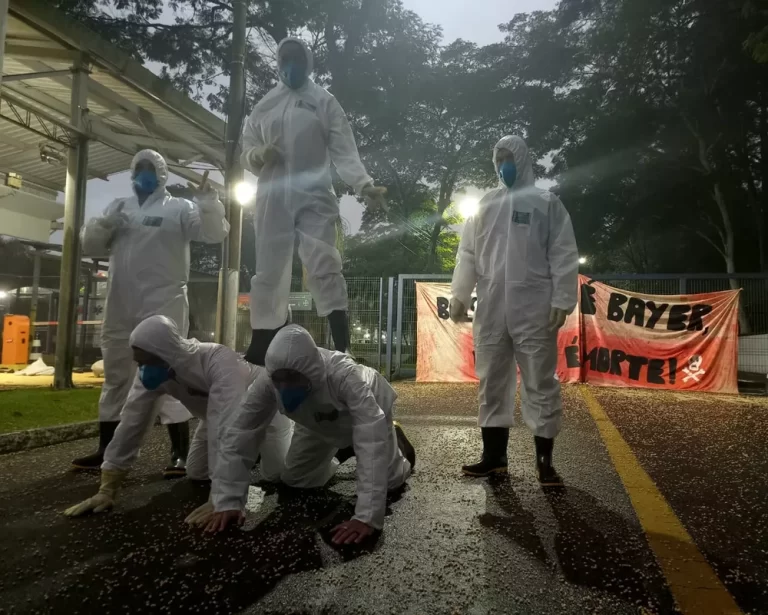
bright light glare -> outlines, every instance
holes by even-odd
[[[250,183],[246,181],[241,181],[235,185],[234,194],[236,201],[242,206],[250,205],[256,194],[256,188]]]
[[[464,199],[459,203],[458,207],[460,215],[465,219],[469,218],[473,216],[477,213],[479,205],[479,201],[474,198],[469,197]]]
[[[583,265],[587,263],[587,258],[583,256],[579,258],[579,262],[582,266]]]
[[[0,290],[0,299],[6,298],[8,294],[6,291]]]

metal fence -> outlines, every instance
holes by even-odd
[[[390,278],[347,278],[352,351],[368,365],[379,369],[389,378],[407,378],[415,375],[417,346],[416,282],[450,282],[450,275],[407,275]],[[592,275],[595,280],[617,288],[640,293],[661,295],[706,293],[737,288],[742,289],[740,305],[743,317],[749,337],[740,339],[740,370],[745,365],[757,372],[768,372],[768,344],[768,274],[650,275],[632,274]],[[83,285],[77,332],[76,366],[87,367],[100,356],[99,341],[105,286],[103,281],[96,280],[87,296]],[[190,336],[205,341],[213,341],[216,319],[217,279],[204,277],[191,280],[189,287],[190,309]],[[332,348],[332,343],[327,319],[318,317],[315,304],[302,287],[302,280],[298,277],[291,282],[293,322],[306,328],[321,347]],[[57,290],[41,291],[39,295],[35,336],[40,342],[44,358],[51,360],[55,350],[56,336]],[[251,331],[248,306],[246,301],[238,312],[236,350],[244,353],[250,343]],[[30,299],[27,293],[20,291],[6,300],[5,309],[17,314],[29,314]]]
[[[351,349],[355,356],[366,364],[379,369],[383,367],[383,350],[386,339],[382,317],[385,312],[383,278],[347,278]],[[85,290],[87,280],[84,276],[80,294],[76,335],[75,367],[87,369],[101,357],[100,344],[101,323],[106,292],[106,282],[95,278],[87,294]],[[188,283],[190,336],[206,342],[214,341],[218,290],[217,279],[202,276]],[[46,363],[52,364],[56,349],[58,289],[39,288],[37,315],[33,338],[40,340],[40,350]],[[321,347],[333,348],[327,319],[318,317],[315,303],[302,287],[301,277],[292,280],[292,300],[292,321],[306,328]],[[4,313],[29,316],[31,309],[31,289],[21,288],[8,295],[0,306],[0,316]],[[236,351],[245,353],[252,337],[248,306],[246,302],[237,312]]]

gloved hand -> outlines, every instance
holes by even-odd
[[[549,321],[549,325],[551,330],[557,330],[563,326],[567,317],[567,311],[563,309],[555,307],[552,307],[550,313]]]
[[[390,211],[385,198],[387,190],[385,187],[377,187],[372,182],[364,186],[361,191],[361,194],[365,199],[368,205],[373,207],[376,209],[381,209],[385,212]]]
[[[185,522],[193,526],[201,527],[207,524],[213,518],[214,512],[214,507],[210,500],[194,510],[185,518]]]
[[[187,184],[188,193],[191,194],[194,201],[201,209],[206,210],[216,206],[219,202],[218,193],[208,179],[209,173],[207,170],[203,175],[199,185],[189,182]]]
[[[264,165],[260,155],[259,148],[255,147],[245,151],[241,155],[241,165],[246,169],[258,175]]]
[[[64,511],[64,515],[70,517],[75,517],[80,516],[88,512],[100,513],[113,508],[120,487],[124,479],[128,472],[127,470],[101,470],[101,484],[98,493],[94,496]]]
[[[283,163],[284,158],[281,151],[274,145],[267,145],[264,149],[261,154],[261,159],[263,162],[264,166],[271,166],[281,164]]]
[[[129,220],[127,214],[123,213],[124,203],[122,200],[117,206],[113,212],[99,219],[100,225],[106,229],[112,231],[116,230],[128,225]]]
[[[452,297],[450,301],[449,308],[449,315],[451,320],[455,323],[464,322],[467,318],[467,309],[462,302],[457,299]]]

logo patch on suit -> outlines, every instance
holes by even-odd
[[[156,216],[144,216],[142,223],[144,226],[155,227],[162,227],[163,218]]]
[[[531,213],[529,212],[513,211],[513,222],[517,224],[530,224]]]
[[[315,412],[314,417],[315,421],[319,423],[325,421],[334,421],[338,419],[339,415],[339,411],[335,408],[327,412]]]
[[[299,100],[296,105],[299,108],[303,108],[308,110],[314,113],[317,109],[316,106],[308,102],[303,100]]]

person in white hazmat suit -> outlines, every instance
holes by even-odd
[[[267,348],[278,330],[286,324],[294,246],[297,238],[300,258],[307,271],[307,284],[316,304],[319,316],[328,318],[336,351],[348,352],[350,343],[347,289],[342,273],[342,261],[336,246],[336,224],[339,218],[339,206],[332,184],[331,161],[341,179],[372,204],[386,208],[384,196],[387,189],[375,186],[360,160],[352,130],[342,108],[334,96],[311,80],[312,54],[300,39],[286,38],[278,46],[278,71],[281,81],[256,104],[244,128],[242,164],[259,178],[254,214],[256,255],[254,275],[251,280],[250,315],[253,332],[246,360],[263,366]]]
[[[142,386],[132,388],[113,439],[107,447],[101,473],[101,487],[96,495],[66,510],[66,516],[79,516],[87,512],[102,512],[114,506],[121,485],[138,455],[141,444],[152,424],[155,415],[154,406],[164,394],[182,402],[200,421],[192,442],[187,463],[187,476],[193,480],[204,481],[212,477],[218,457],[220,435],[226,423],[233,419],[249,386],[265,369],[248,364],[236,352],[225,346],[213,343],[202,343],[195,339],[184,339],[173,321],[163,316],[152,316],[139,324],[130,336],[130,347],[139,366],[138,380]],[[261,474],[267,480],[279,480],[292,435],[292,421],[276,413],[265,429],[265,435],[259,448]]]
[[[556,377],[557,357],[557,332],[577,303],[579,258],[570,216],[556,194],[535,188],[532,161],[526,144],[519,136],[505,136],[494,147],[493,160],[502,185],[484,196],[476,215],[467,220],[462,233],[452,282],[451,317],[454,321],[464,320],[474,287],[478,296],[473,325],[476,373],[479,379],[479,423],[484,444],[481,462],[463,466],[464,474],[475,476],[507,471],[507,450],[509,429],[514,423],[516,364],[520,369],[522,384],[521,393],[523,421],[534,433],[537,474],[542,485],[559,485],[562,481],[552,465],[553,442],[561,428],[562,408],[560,385]]]
[[[197,524],[205,524],[208,531],[221,531],[232,521],[241,522],[249,483],[249,472],[269,426],[278,412],[296,422],[281,481],[288,485],[301,488],[321,487],[332,477],[337,468],[336,451],[353,445],[357,460],[357,499],[354,517],[334,528],[332,540],[338,544],[358,543],[384,525],[387,492],[401,487],[410,475],[415,465],[415,451],[399,424],[393,421],[394,405],[397,395],[388,382],[375,370],[358,364],[345,354],[318,348],[307,331],[295,325],[289,325],[278,333],[267,351],[266,372],[251,385],[239,414],[222,436],[219,459],[213,479],[210,497],[216,514],[197,519]]]
[[[198,192],[196,202],[171,196],[166,189],[168,167],[162,156],[155,151],[145,150],[136,154],[131,165],[134,197],[114,200],[106,209],[103,215],[89,220],[82,230],[83,253],[88,256],[109,256],[108,287],[101,336],[101,346],[105,378],[99,403],[99,446],[96,453],[73,460],[75,469],[98,470],[103,461],[103,455],[120,421],[120,414],[131,389],[141,386],[135,378],[136,368],[128,341],[132,331],[142,320],[153,315],[163,315],[173,319],[184,337],[188,332],[188,312],[187,285],[190,267],[190,242],[220,243],[227,236],[229,228],[224,209],[215,190],[206,186]],[[167,425],[172,445],[171,462],[164,473],[168,477],[183,476],[189,443],[189,412],[177,401],[166,398],[158,401],[161,420]]]

